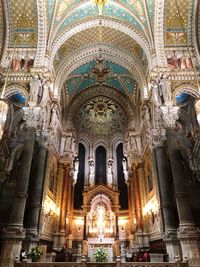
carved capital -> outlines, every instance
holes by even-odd
[[[53,138],[53,136],[51,130],[45,130],[43,131],[37,131],[37,139],[40,145],[41,145],[47,148],[50,144],[50,143]]]
[[[176,229],[166,229],[165,234],[164,232],[163,238],[165,242],[169,241],[173,241],[177,240],[177,233]]]
[[[8,239],[24,239],[25,237],[25,232],[26,232],[22,225],[9,225],[3,229],[2,234],[3,238]]]
[[[23,119],[25,120],[27,127],[30,127],[37,128],[39,120],[40,113],[41,109],[40,107],[23,107],[24,114]]]
[[[185,225],[180,225],[177,231],[177,235],[179,239],[188,238],[199,238],[200,236],[198,231],[196,227],[194,226],[196,225],[190,224],[183,224]]]
[[[161,106],[161,110],[163,115],[163,120],[165,127],[172,128],[174,128],[176,123],[176,121],[179,117],[178,110],[179,112],[179,107],[177,106]]]
[[[156,129],[155,127],[155,129],[151,129],[150,132],[151,133],[150,136],[150,144],[151,148],[154,148],[159,146],[163,146],[163,143],[166,138],[165,133],[165,129],[161,128]]]

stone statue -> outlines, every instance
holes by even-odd
[[[156,106],[160,106],[162,104],[161,101],[160,97],[159,96],[159,89],[158,85],[156,81],[152,81],[151,83],[152,97],[152,101]]]
[[[53,130],[56,130],[58,121],[57,120],[57,103],[54,102],[51,109],[50,124],[51,127],[55,129]]]
[[[171,83],[169,79],[168,79],[166,75],[161,75],[160,79],[159,80],[159,91],[160,97],[162,104],[167,105],[169,105],[170,104],[172,99],[171,88]]]
[[[128,173],[128,169],[127,162],[126,158],[123,158],[122,161],[123,170],[124,176],[125,181],[128,181],[129,176]]]
[[[165,105],[169,105],[171,102],[172,97],[171,94],[171,83],[170,81],[165,74],[160,74],[158,78],[154,81],[151,82],[152,92],[152,98],[153,102],[156,106]]]
[[[40,106],[43,107],[45,107],[46,106],[49,99],[49,91],[50,83],[51,82],[48,81],[44,82],[43,86],[40,87],[39,95],[41,98]]]
[[[30,101],[34,103],[34,105],[37,105],[38,101],[39,92],[40,92],[42,85],[42,83],[38,75],[36,74],[30,82]]]
[[[77,182],[79,170],[79,162],[78,158],[76,158],[74,163],[74,167],[73,176],[75,183]]]
[[[112,171],[113,167],[113,161],[111,160],[109,160],[107,166],[107,177],[108,185],[112,185],[113,183],[113,169]]]
[[[89,184],[92,185],[94,184],[94,175],[95,177],[94,163],[93,159],[92,158],[91,161],[90,159],[88,163],[89,165]]]

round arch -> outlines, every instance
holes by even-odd
[[[117,21],[112,20],[107,18],[101,18],[101,20],[99,19],[94,19],[87,21],[85,21],[77,25],[72,28],[68,28],[63,31],[56,39],[51,47],[52,55],[50,59],[50,66],[52,69],[53,65],[53,61],[56,54],[61,45],[65,42],[71,37],[75,34],[76,34],[82,31],[90,28],[97,27],[100,25],[106,27],[117,30],[126,34],[139,44],[143,49],[146,55],[149,64],[149,68],[151,68],[152,64],[151,59],[151,49],[146,39],[139,33],[135,31],[129,27]]]

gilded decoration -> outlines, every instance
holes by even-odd
[[[123,131],[127,121],[125,114],[122,108],[116,103],[110,99],[103,97],[99,96],[89,101],[84,105],[80,109],[75,116],[76,126],[80,131],[88,131],[93,133],[93,135],[107,135],[111,134],[116,131],[121,132]]]
[[[36,1],[32,0],[27,1],[25,0],[9,0],[9,4],[11,8],[8,10],[10,11],[9,15],[9,19],[12,23],[10,25],[10,33],[9,46],[24,47],[36,47],[37,45],[37,12]]]
[[[119,52],[123,52],[127,54],[135,56],[139,61],[141,61],[145,69],[147,66],[147,59],[144,50],[130,37],[128,35],[117,30],[102,26],[98,26],[93,28],[87,29],[79,33],[75,34],[64,43],[60,48],[56,54],[54,61],[54,66],[56,67],[63,62],[66,58],[73,54],[75,50],[80,51],[84,47],[85,49],[89,47],[96,46],[103,47],[105,44],[109,47],[116,47],[116,39],[117,41],[117,48]]]
[[[103,84],[109,86],[118,90],[126,95],[130,95],[130,96],[134,95],[137,85],[130,72],[121,66],[110,61],[105,61],[100,57],[93,61],[92,61],[81,66],[75,70],[69,75],[65,85],[69,96],[72,96],[76,94],[81,92],[87,88],[97,85],[101,85]]]
[[[188,28],[190,20],[190,11],[193,7],[193,1],[185,0],[168,0],[166,1],[166,5],[165,28],[166,26],[165,42],[166,46],[183,46],[183,45],[187,46],[191,41],[191,34],[192,33],[188,32]]]

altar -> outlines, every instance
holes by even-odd
[[[96,237],[98,238],[88,238],[88,256],[90,259],[90,261],[94,262],[95,260],[95,253],[98,248],[103,248],[106,252],[108,256],[107,257],[107,261],[109,262],[113,262],[113,247],[116,239],[112,238]]]

